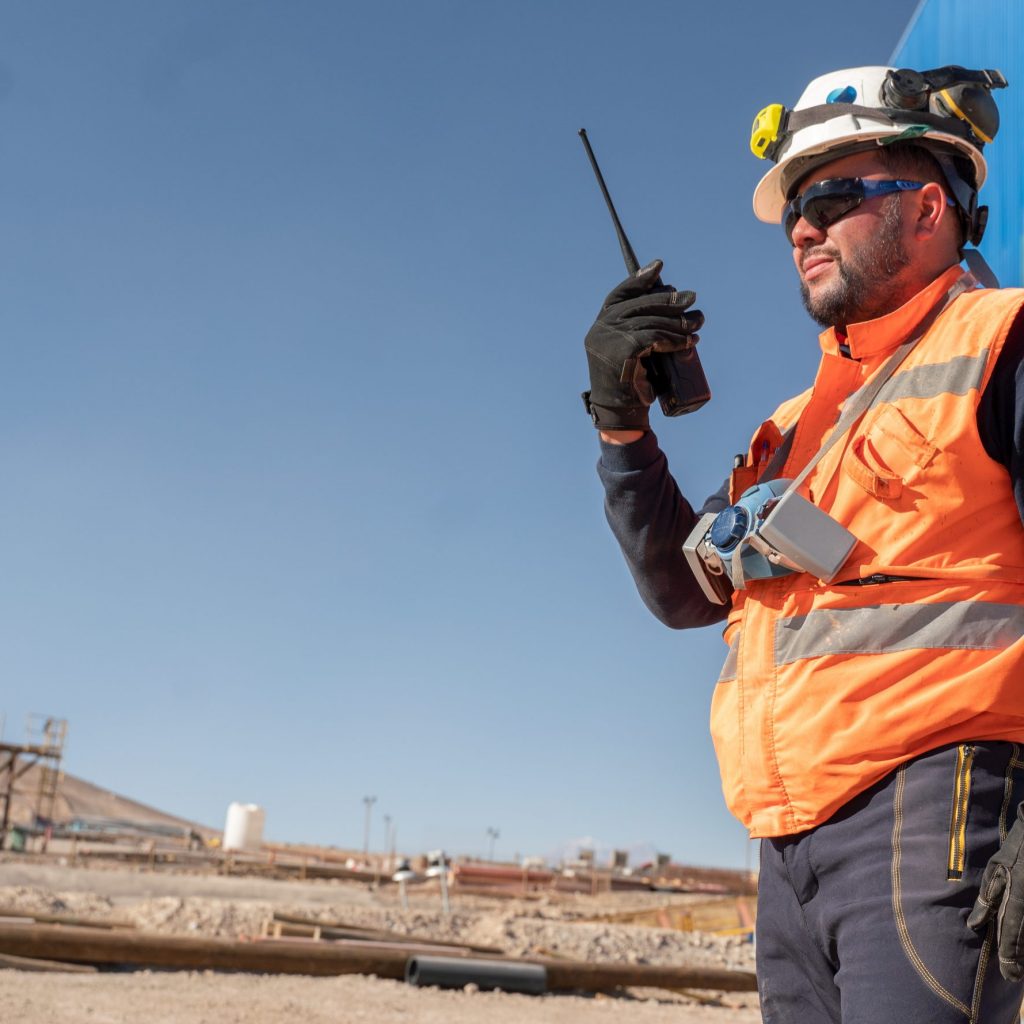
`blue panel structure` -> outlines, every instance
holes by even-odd
[[[980,249],[1004,286],[1024,285],[1024,105],[1024,3],[1018,0],[921,0],[889,63],[893,66],[922,70],[955,63],[969,68],[994,68],[1002,71],[1010,86],[994,93],[1002,117],[999,133],[985,151],[990,175],[981,192],[981,202],[991,207],[988,226]]]

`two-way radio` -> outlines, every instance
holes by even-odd
[[[710,399],[711,393],[695,348],[684,351],[668,353],[653,353],[641,360],[649,381],[665,416],[672,417],[695,411]],[[631,275],[635,275],[641,266],[621,224],[584,128],[580,129],[579,134],[612,219],[627,270]]]

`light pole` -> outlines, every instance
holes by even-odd
[[[489,855],[488,860],[493,862],[494,858],[494,848],[496,839],[500,836],[500,832],[498,828],[494,827],[488,827],[486,831],[490,841],[489,848]]]
[[[442,908],[443,915],[449,916],[451,912],[448,889],[448,871],[449,867],[447,857],[443,850],[439,850],[427,855],[430,863],[426,871],[426,877],[435,877],[439,879]]]
[[[401,904],[403,911],[408,911],[409,907],[406,883],[416,877],[415,873],[411,868],[407,860],[403,860],[392,877],[393,881],[397,882],[399,885]]]
[[[385,826],[384,849],[383,859],[387,859],[389,855],[391,824],[392,819],[390,814],[384,814],[383,819]],[[389,869],[391,866],[390,862],[388,859]]]
[[[366,809],[365,814],[364,841],[364,855],[368,856],[369,850],[369,845],[370,827],[372,807],[377,800],[377,796],[364,796],[363,801]]]

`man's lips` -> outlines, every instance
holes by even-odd
[[[801,272],[806,283],[812,281],[827,272],[828,267],[834,263],[833,259],[826,255],[815,255],[806,257],[801,263]]]

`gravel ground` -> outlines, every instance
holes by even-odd
[[[211,897],[211,878],[126,871],[63,869],[50,865],[0,864],[0,909],[129,921],[142,931],[228,938],[257,935],[276,910],[422,937],[498,947],[513,955],[555,955],[577,960],[662,965],[688,965],[753,970],[753,945],[734,937],[583,921],[588,916],[665,902],[665,897],[648,894],[560,897],[532,901],[455,897],[451,916],[441,914],[436,893],[415,891],[405,912],[391,890],[369,891],[362,885],[282,883],[220,877]],[[719,1024],[752,1024],[760,1019],[755,995],[729,994],[712,1006],[685,995],[658,990],[636,990],[619,997],[527,996],[469,991],[447,992],[365,977],[320,978],[177,972],[45,974],[0,969],[0,1021],[58,1022],[184,1024],[241,1022],[261,1024],[299,1018],[303,1023],[360,1021],[477,1024],[483,1016],[491,1024],[556,1024],[605,1019],[628,1024],[715,1021]]]
[[[762,1019],[755,1007],[699,1006],[668,995],[643,998],[530,997],[510,994],[416,989],[402,983],[357,976],[323,978],[139,972],[125,975],[37,974],[0,970],[0,1020],[46,1024],[280,1024],[289,1020],[312,1024],[477,1024],[579,1024],[610,1022],[624,1024],[756,1024]]]
[[[327,922],[341,920],[348,924],[393,931],[415,937],[496,947],[513,956],[555,955],[576,960],[659,965],[685,964],[754,971],[752,944],[737,938],[636,926],[583,922],[577,918],[594,910],[575,901],[568,905],[513,901],[504,906],[483,908],[457,909],[449,916],[427,909],[402,910],[384,906],[366,906],[339,901],[313,910],[302,904],[249,900],[227,900],[196,897],[160,897],[133,902],[118,901],[93,892],[55,892],[41,887],[0,887],[0,909],[127,921],[144,931],[226,938],[257,936],[276,909]]]

